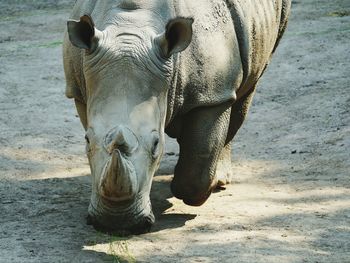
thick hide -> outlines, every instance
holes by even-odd
[[[171,187],[173,194],[187,204],[196,206],[204,203],[217,185],[222,185],[231,181],[231,141],[246,117],[256,86],[280,40],[286,27],[291,4],[291,0],[203,0],[199,1],[187,0],[77,0],[68,23],[63,46],[64,67],[66,78],[66,97],[74,99],[79,116],[86,131],[87,151],[92,174],[92,194],[89,213],[92,224],[123,231],[150,227],[154,220],[149,199],[152,178],[159,164],[164,148],[164,132],[177,139],[180,146],[180,154]]]

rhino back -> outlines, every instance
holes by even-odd
[[[174,118],[179,115],[185,114],[192,109],[198,107],[215,105],[229,101],[234,101],[254,86],[263,72],[284,30],[290,9],[290,0],[277,0],[273,1],[267,0],[205,0],[201,1],[183,0],[175,0],[176,15],[193,17],[195,21],[193,27],[194,31],[192,43],[188,49],[179,55],[178,62],[178,73],[175,77],[176,84],[169,94],[169,114]]]
[[[200,1],[184,0],[165,1],[161,0],[106,0],[102,1],[94,0],[89,1],[78,0],[74,8],[70,18],[78,20],[80,16],[87,14],[91,15],[97,28],[102,30],[117,17],[120,9],[147,13],[148,15],[136,15],[135,26],[143,26],[148,23],[156,23],[160,34],[169,19],[176,16],[193,17],[195,21],[193,25],[193,39],[190,47],[174,59],[175,70],[172,85],[169,89],[167,123],[178,115],[184,114],[196,107],[216,105],[228,101],[233,101],[240,96],[255,84],[261,75],[269,60],[284,30],[290,7],[290,0],[263,1],[259,0],[204,0]],[[67,83],[66,96],[85,101],[85,82],[83,70],[83,51],[71,46],[66,33],[64,44],[64,63]],[[156,20],[145,21],[153,17],[159,17]]]
[[[253,0],[249,1],[243,0],[227,0],[227,4],[232,16],[238,40],[244,71],[244,75],[242,83],[237,95],[238,97],[242,97],[251,87],[255,86],[267,65],[281,38],[285,29],[287,22],[291,4],[291,0],[278,0],[274,1],[260,0]]]
[[[182,0],[178,0],[174,2],[177,16],[194,17],[192,42],[188,48],[177,57],[177,74],[174,78],[174,85],[169,93],[168,116],[170,115],[174,119],[184,114],[197,107],[217,105],[229,101],[234,101],[236,96],[235,91],[235,87],[239,85],[243,76],[242,71],[242,67],[239,49],[231,15],[224,1],[220,0],[204,0],[200,1]]]

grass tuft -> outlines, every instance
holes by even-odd
[[[342,10],[340,11],[336,11],[329,13],[328,12],[328,16],[335,17],[341,17],[350,16],[350,11],[346,10]]]
[[[61,41],[53,41],[55,42],[50,42],[45,44],[39,45],[39,47],[50,48],[54,48],[59,46],[62,45],[63,42]]]
[[[132,254],[129,249],[127,239],[115,236],[113,236],[109,244],[109,252],[113,258],[113,262],[116,263],[135,263],[136,261],[135,257]]]

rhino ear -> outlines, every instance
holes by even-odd
[[[194,20],[191,18],[186,18],[181,17],[170,20],[166,26],[165,34],[164,33],[158,37],[158,41],[164,57],[168,58],[174,54],[182,51],[186,49],[191,42],[193,33],[192,26]]]
[[[94,27],[94,23],[92,19],[89,15],[85,15],[81,17],[80,16],[80,21],[72,20],[68,20],[67,25],[67,29],[69,37],[70,42],[75,46],[79,48],[91,51],[96,47],[98,40],[98,36],[100,32]]]

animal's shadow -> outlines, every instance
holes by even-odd
[[[168,214],[163,213],[174,205],[167,200],[173,196],[170,190],[170,185],[172,178],[171,176],[156,176],[153,181],[152,189],[151,194],[151,201],[156,219],[156,224],[152,227],[151,232],[156,232],[165,229],[176,228],[184,226],[187,221],[193,219],[197,216],[193,214],[174,213]]]
[[[91,179],[90,175],[68,178],[37,179],[24,181],[6,181],[0,182],[0,206],[2,211],[0,235],[0,250],[8,251],[7,244],[15,244],[22,249],[23,255],[33,258],[41,258],[42,262],[50,262],[50,258],[45,258],[44,252],[48,252],[51,248],[55,248],[55,253],[77,254],[78,261],[69,262],[92,262],[91,259],[101,259],[105,254],[93,253],[83,248],[100,243],[110,243],[115,237],[99,233],[93,227],[86,224],[86,219],[91,189]],[[150,232],[157,232],[166,229],[172,229],[184,226],[187,221],[194,219],[197,215],[187,214],[169,214],[163,213],[173,205],[168,200],[172,195],[170,189],[171,176],[158,176],[154,179],[151,196],[154,213],[156,217],[156,222]]]
[[[156,221],[154,225],[151,229],[151,232],[156,232],[161,230],[166,229],[176,228],[184,226],[187,221],[193,219],[197,216],[193,214],[173,213],[169,214],[164,212],[174,205],[168,200],[173,197],[170,188],[170,184],[172,180],[174,172],[174,168],[177,162],[179,149],[178,145],[174,139],[167,137],[166,152],[163,158],[155,177],[153,178],[153,182],[151,192],[151,201]]]

